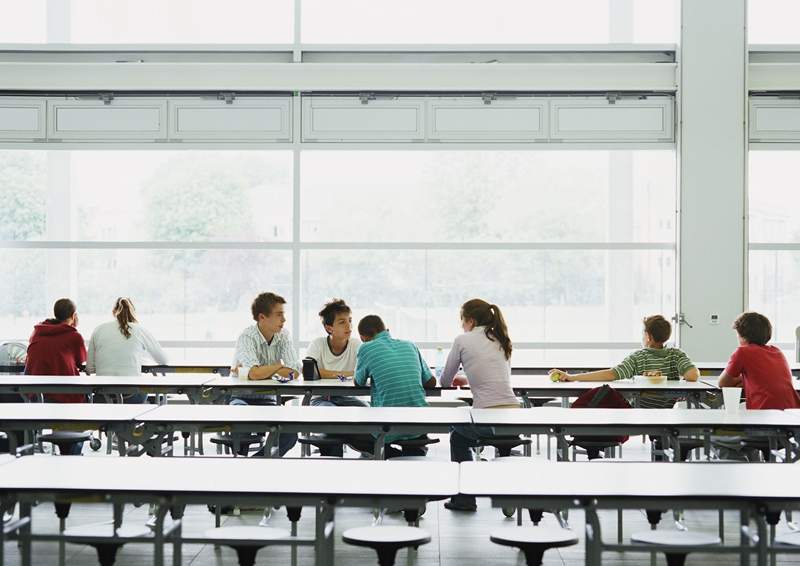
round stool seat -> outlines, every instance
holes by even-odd
[[[100,566],[113,566],[118,550],[129,538],[152,537],[154,533],[145,525],[135,525],[119,527],[116,532],[116,538],[101,538],[115,536],[113,524],[107,523],[98,525],[85,525],[68,529],[62,533],[66,536],[79,538],[80,540],[70,542],[86,544],[95,548]]]
[[[782,534],[776,537],[774,542],[777,544],[787,545],[794,546],[800,546],[800,532],[790,532]]]
[[[649,530],[632,534],[630,539],[634,542],[656,545],[691,546],[706,546],[717,545],[721,543],[719,536],[702,533],[687,531]]]
[[[417,527],[403,526],[370,526],[349,529],[343,533],[342,540],[349,544],[371,548],[377,552],[379,566],[392,566],[395,562],[396,553],[400,548],[415,547],[430,542],[431,538],[428,532]]]
[[[349,544],[374,548],[381,546],[392,546],[399,548],[424,544],[430,542],[431,538],[429,533],[421,528],[404,526],[372,526],[347,529],[342,535],[343,541]]]
[[[43,434],[38,437],[41,442],[78,442],[87,440],[91,438],[91,432],[64,431],[55,431],[48,434]]]
[[[270,541],[291,536],[288,530],[267,527],[253,526],[233,526],[229,527],[222,527],[210,529],[205,532],[204,536],[208,538],[223,541],[223,545],[232,543],[246,545],[257,545],[261,542],[266,541]]]
[[[220,527],[207,530],[204,536],[219,544],[223,544],[232,548],[236,551],[240,566],[254,566],[258,551],[272,541],[291,536],[288,530],[257,526],[233,526],[231,527]]]
[[[560,547],[573,545],[578,543],[578,537],[572,530],[549,527],[534,527],[530,528],[516,527],[494,530],[490,535],[490,540],[495,543],[507,546],[520,547],[524,545],[545,545],[549,547]]]
[[[116,537],[121,539],[130,538],[149,537],[153,536],[152,530],[144,524],[140,525],[131,525],[121,526],[114,534],[113,524],[109,523],[98,525],[85,525],[74,527],[67,529],[63,532],[63,536],[74,537],[79,537],[88,539],[101,537],[105,538],[104,542],[111,542],[106,537]]]
[[[537,526],[532,528],[525,528],[519,527],[496,530],[490,534],[490,540],[497,544],[519,548],[525,555],[526,563],[530,566],[541,566],[544,553],[549,549],[570,546],[577,544],[579,538],[571,530]]]

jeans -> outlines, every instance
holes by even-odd
[[[368,405],[356,397],[340,396],[322,396],[311,399],[310,406],[325,406],[348,407],[367,407]],[[321,456],[343,457],[343,445],[331,446],[324,445],[319,448]],[[326,434],[322,437],[331,438],[338,438],[334,435],[328,435]]]
[[[451,461],[456,462],[464,462],[473,460],[473,453],[471,449],[477,446],[482,441],[488,441],[497,436],[493,428],[494,427],[470,425],[458,425],[451,427],[450,443]],[[460,494],[451,498],[452,502],[463,507],[473,507],[477,504],[474,496]],[[510,456],[511,452],[511,448],[504,447],[498,449],[500,456]]]
[[[297,435],[293,433],[280,433],[278,439],[278,452],[281,457],[294,447],[297,442]],[[275,406],[277,403],[274,398],[250,398],[246,399],[236,398],[232,398],[228,405],[246,405],[269,406]],[[264,447],[252,456],[257,457],[262,457],[266,455],[265,450],[266,447]],[[238,453],[241,456],[247,456],[247,447],[241,446]],[[241,439],[246,439],[249,435],[245,433],[234,433]]]

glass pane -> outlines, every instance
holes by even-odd
[[[762,313],[769,318],[773,326],[772,343],[776,342],[793,344],[795,340],[795,330],[800,324],[800,287],[797,283],[800,278],[800,251],[759,251],[749,252],[749,309]]]
[[[293,0],[229,0],[225,2],[210,0],[76,0],[69,2],[48,2],[44,0],[3,0],[4,13],[13,16],[0,18],[0,43],[194,44],[250,44],[289,43],[293,41],[294,15]]]
[[[800,177],[800,159],[797,151],[749,151],[749,184],[748,188],[749,206],[749,237],[751,242],[768,243],[800,243],[800,194],[796,180]]]
[[[416,250],[394,251],[351,250],[315,251],[301,253],[301,339],[309,340],[321,334],[322,330],[316,313],[330,297],[342,297],[351,305],[355,322],[366,314],[379,314],[396,337],[422,341],[451,341],[459,332],[459,306],[476,295],[499,305],[505,314],[512,339],[518,342],[639,342],[641,338],[641,321],[644,316],[659,313],[668,316],[675,311],[675,255],[673,251],[472,251]]]
[[[0,43],[41,43],[46,42],[47,28],[47,0],[5,0],[0,5],[3,15],[0,19]]]
[[[795,0],[748,0],[748,42],[752,44],[800,44],[800,28],[797,24],[800,19],[800,3]]]
[[[496,0],[490,4],[477,0],[406,0],[402,2],[386,0],[302,0],[302,37],[304,43],[362,43],[381,44],[402,43],[453,44],[565,43],[570,44],[621,42],[677,42],[677,2],[673,0],[639,0],[630,3],[633,14],[621,21],[630,21],[634,29],[617,31],[622,37],[612,37],[611,24],[614,3],[607,0],[561,0],[557,2],[546,0]],[[617,9],[624,9],[625,4],[620,2]]]
[[[0,279],[0,326],[3,337],[28,338],[34,323],[51,316],[52,303],[59,297],[68,296],[75,300],[80,317],[80,330],[87,339],[96,325],[111,320],[111,309],[116,298],[122,295],[132,298],[141,322],[160,340],[235,341],[242,329],[251,324],[250,305],[254,297],[263,290],[271,290],[291,301],[291,251],[215,250],[1,250],[0,255],[4,266],[15,266],[15,276]]]
[[[71,240],[94,241],[178,241],[182,242],[235,241],[266,242],[290,240],[292,227],[292,152],[254,151],[34,151],[0,150],[0,197],[5,206],[0,207],[0,240]],[[48,218],[45,231],[46,212],[58,211]]]
[[[0,203],[0,241],[41,240],[45,238],[46,220],[46,206],[48,175],[48,166],[45,151],[0,150]]]
[[[304,151],[301,160],[301,238],[305,241],[330,241],[541,242],[675,242],[676,175],[675,152],[671,150],[615,151],[476,151]]]

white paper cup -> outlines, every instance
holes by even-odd
[[[726,412],[735,412],[739,410],[739,404],[740,404],[742,388],[740,387],[722,387],[724,404]]]

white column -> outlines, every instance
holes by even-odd
[[[632,253],[622,252],[610,252],[607,264],[606,281],[606,299],[608,327],[607,341],[638,341],[638,335],[631,336],[630,331],[631,311],[633,307],[634,285]],[[633,230],[633,160],[631,151],[613,151],[609,157],[609,208],[608,215],[610,240],[614,242],[626,242],[631,241]],[[634,0],[610,0],[609,38],[612,43],[633,43],[634,27],[633,20]]]
[[[694,360],[702,362],[725,361],[737,345],[730,323],[743,310],[745,302],[745,197],[746,145],[746,0],[683,0],[680,57],[681,124],[680,135],[681,221],[680,234],[680,310],[693,328],[682,326],[681,345]],[[719,325],[711,324],[711,315],[718,315]]]

